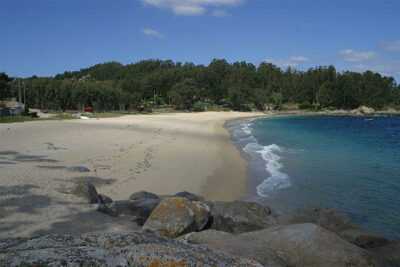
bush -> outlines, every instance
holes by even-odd
[[[303,110],[306,109],[312,109],[312,110],[316,109],[316,105],[308,103],[303,103],[299,104],[299,109]]]

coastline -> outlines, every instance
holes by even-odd
[[[200,113],[161,114],[138,116],[126,116],[115,118],[94,120],[46,121],[5,124],[0,124],[0,138],[7,141],[0,143],[0,169],[2,176],[0,183],[0,211],[1,235],[5,237],[52,233],[72,233],[130,231],[134,230],[132,222],[122,216],[117,219],[99,214],[89,205],[75,196],[68,193],[75,182],[83,180],[93,183],[99,191],[115,200],[128,199],[130,194],[144,189],[162,195],[174,194],[180,191],[188,191],[205,196],[209,200],[229,201],[239,199],[247,193],[246,176],[246,161],[232,142],[228,131],[223,126],[228,120],[269,115],[258,113],[220,112]],[[87,168],[81,171],[73,170],[75,166]]]

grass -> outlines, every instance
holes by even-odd
[[[28,121],[41,120],[38,118],[33,118],[25,116],[13,116],[9,117],[0,117],[0,123],[8,123],[23,122]]]
[[[110,118],[119,117],[125,114],[117,113],[97,113],[95,114],[83,114],[81,115],[86,117],[93,118]]]

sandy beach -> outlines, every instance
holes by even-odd
[[[163,196],[185,190],[205,196],[208,200],[219,200],[230,201],[241,198],[247,192],[246,183],[246,162],[229,138],[229,133],[223,126],[227,120],[258,116],[254,113],[216,112],[126,116],[116,118],[92,120],[44,121],[7,124],[0,124],[0,237],[27,236],[46,233],[78,233],[108,231],[132,231],[136,227],[129,216],[113,218],[95,211],[97,205],[89,205],[82,199],[67,193],[76,181],[83,180],[88,181],[95,185],[99,193],[105,194],[115,200],[128,199],[130,194],[143,189]],[[73,166],[81,166],[87,168],[86,172],[76,171]]]

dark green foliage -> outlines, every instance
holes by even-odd
[[[11,87],[9,83],[12,79],[6,74],[4,72],[0,72],[0,100],[6,99],[7,98],[12,97]]]
[[[299,109],[303,110],[308,109],[312,109],[310,110],[316,109],[316,105],[308,103],[302,103],[298,105]]]
[[[251,106],[263,111],[265,103],[274,103],[278,110],[285,103],[313,103],[322,108],[332,107],[350,109],[363,105],[377,108],[400,106],[400,90],[392,77],[383,77],[379,74],[368,71],[362,74],[353,72],[337,73],[333,66],[311,68],[304,72],[288,68],[284,71],[270,63],[261,63],[258,68],[252,64],[244,62],[236,62],[230,65],[225,59],[214,59],[208,66],[160,60],[147,60],[125,65],[115,62],[100,64],[78,71],[67,72],[57,75],[53,78],[42,78],[34,76],[21,80],[21,87],[26,88],[26,105],[33,108],[60,110],[81,110],[89,104],[99,111],[106,110],[145,110],[149,111],[157,105],[171,104],[178,109],[192,109],[195,103],[214,103],[220,107],[230,107],[236,110],[246,110]],[[0,99],[16,96],[18,91],[18,83],[10,78],[4,73],[0,73]]]

